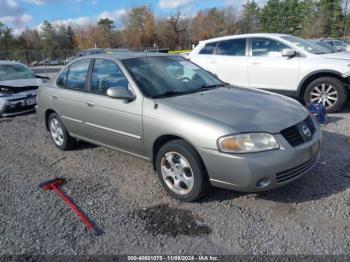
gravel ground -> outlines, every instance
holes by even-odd
[[[325,127],[321,161],[311,172],[294,183],[276,190],[258,194],[250,194],[214,189],[198,203],[181,203],[170,198],[162,188],[148,163],[125,154],[83,143],[72,151],[61,152],[55,148],[43,124],[37,120],[35,114],[0,119],[0,255],[31,254],[194,254],[350,254],[350,146],[348,139],[350,132],[350,107],[343,112],[330,116],[330,123]],[[68,181],[62,188],[100,229],[100,236],[89,235],[83,225],[63,202],[52,192],[45,192],[38,187],[39,183],[57,177],[65,177]]]

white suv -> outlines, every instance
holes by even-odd
[[[200,42],[198,46],[189,54],[188,58],[202,67],[218,76],[222,80],[236,86],[252,88],[257,88],[280,93],[285,95],[304,99],[305,103],[316,102],[323,103],[329,113],[337,111],[346,103],[350,73],[350,55],[345,53],[334,53],[306,40],[291,35],[262,33],[260,34],[252,34],[221,37]]]

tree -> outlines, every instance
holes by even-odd
[[[258,31],[259,29],[259,7],[255,1],[253,0],[252,1],[248,0],[243,6],[242,8],[241,27],[243,33],[253,33]]]
[[[56,36],[55,31],[53,27],[49,22],[45,20],[41,28],[42,31],[41,34],[40,34],[44,52],[45,52],[45,54],[49,56],[53,56],[54,50],[56,49],[57,45],[55,39],[56,41]]]
[[[151,10],[146,6],[142,6],[140,7],[136,7],[129,10],[127,14],[123,19],[124,28],[122,31],[124,40],[129,47],[132,48],[142,49],[144,47],[149,47],[153,46],[156,41],[155,26],[154,16]]]

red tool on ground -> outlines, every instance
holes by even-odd
[[[65,180],[62,178],[57,178],[40,184],[39,186],[45,190],[46,191],[54,190],[63,200],[78,216],[86,226],[89,231],[95,230],[94,229],[94,227],[74,203],[59,189],[59,186],[64,183]]]

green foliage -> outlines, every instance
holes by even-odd
[[[248,0],[247,0],[246,4],[243,5],[242,10],[241,29],[243,33],[253,33],[259,31],[259,15],[260,9],[257,3],[253,0],[252,1]]]

